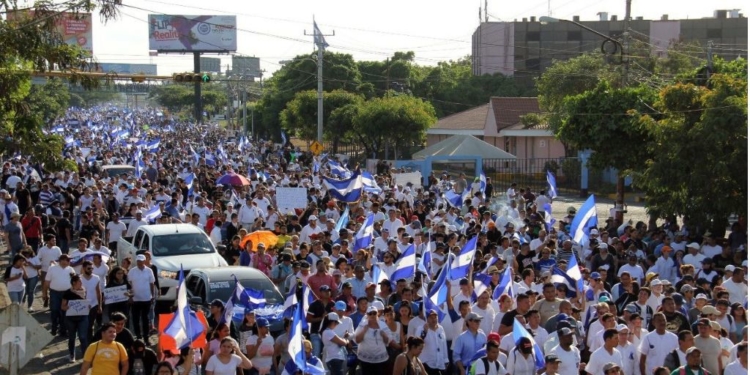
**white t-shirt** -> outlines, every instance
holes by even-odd
[[[561,362],[560,362],[558,370],[558,375],[579,375],[579,368],[581,361],[580,351],[577,347],[573,346],[570,347],[571,351],[566,351],[558,345],[553,348],[547,353],[548,355],[553,354],[557,355]]]
[[[86,299],[88,300],[91,307],[98,306],[98,300],[96,291],[96,287],[100,285],[101,281],[99,276],[92,274],[90,279],[88,279],[83,275],[81,275],[81,279],[83,287],[86,291]]]
[[[98,268],[96,265],[93,265],[93,273],[99,277],[101,281],[100,284],[100,288],[103,290],[106,286],[106,279],[109,272],[109,268],[103,261]]]
[[[265,369],[266,373],[271,368],[272,364],[274,348],[274,339],[270,334],[262,339],[255,356],[256,357],[250,358],[254,368],[259,369]],[[246,343],[246,346],[257,346],[258,335],[250,335]]]
[[[640,284],[641,280],[645,278],[642,267],[638,265],[631,266],[630,264],[624,264],[618,271],[617,277],[620,277],[623,272],[627,271],[631,276],[636,283]]]
[[[220,361],[217,355],[213,355],[208,361],[206,367],[206,371],[212,371],[214,375],[236,375],[237,369],[242,363],[242,359],[237,355],[232,355],[230,361],[225,364]]]
[[[488,304],[484,309],[480,308],[477,304],[474,304],[471,309],[471,311],[481,316],[482,318],[480,325],[480,329],[481,329],[485,332],[492,332],[493,324],[494,320],[495,312],[492,307]]]
[[[618,346],[616,349],[620,351],[622,358],[622,370],[625,375],[635,375],[636,373],[640,373],[639,366],[640,361],[640,357],[637,352],[637,347],[631,343],[629,343],[625,346]]]
[[[599,375],[604,373],[603,369],[606,364],[612,362],[616,364],[622,369],[622,358],[621,354],[617,349],[613,349],[612,354],[610,354],[603,346],[593,352],[590,357],[589,361],[586,366],[585,369],[586,372],[593,375]]]
[[[651,374],[654,368],[662,366],[668,353],[678,347],[678,339],[676,335],[667,331],[663,335],[659,335],[656,331],[652,331],[643,337],[639,345],[638,350],[642,355],[646,355],[646,367],[645,367],[647,374]]]
[[[23,292],[25,289],[25,282],[23,277],[18,277],[20,278],[7,282],[7,288],[8,292]],[[23,275],[23,268],[10,267],[10,277],[13,277],[17,275]]]
[[[123,233],[127,231],[127,227],[125,223],[120,221],[116,223],[113,221],[111,221],[107,224],[106,229],[109,233],[109,242],[117,242],[121,238]]]
[[[342,347],[338,344],[335,343],[331,340],[337,335],[334,331],[330,329],[325,329],[322,334],[322,338],[324,349],[324,357],[326,362],[333,360],[345,360],[344,356],[341,349]]]
[[[494,362],[496,363],[491,363],[488,361],[489,366],[489,370],[485,368],[484,362],[480,359],[475,361],[473,365],[475,370],[474,375],[504,375],[508,374],[508,372],[499,360],[499,359]]]
[[[40,274],[36,268],[29,266],[24,266],[28,278],[30,278],[36,277]],[[41,261],[40,261],[38,256],[34,256],[36,257],[27,258],[27,263],[31,265],[37,266],[41,266]]]
[[[41,263],[41,272],[48,272],[51,262],[56,262],[62,254],[62,252],[60,248],[56,246],[50,248],[45,245],[38,249],[38,257]]]
[[[151,268],[144,266],[143,270],[136,266],[128,271],[128,279],[132,287],[133,297],[133,302],[143,302],[150,301],[152,297],[152,290],[151,285],[155,283],[155,277]]]
[[[722,283],[722,285],[729,293],[729,301],[732,303],[737,303],[744,304],[744,303],[748,296],[748,286],[743,283],[736,283],[731,280],[729,280]]]
[[[747,368],[743,368],[739,361],[740,360],[735,360],[735,361],[727,365],[727,366],[724,370],[724,375],[744,375],[748,374],[748,370]]]
[[[712,258],[717,255],[719,255],[722,251],[722,247],[718,245],[712,245],[714,246],[707,245],[703,245],[701,252],[704,256],[708,258]]]
[[[70,266],[63,268],[58,265],[55,265],[50,267],[45,277],[46,277],[45,281],[50,281],[50,289],[55,291],[62,292],[68,290],[71,286],[70,279],[70,275],[75,274],[75,270]]]

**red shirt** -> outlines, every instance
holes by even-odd
[[[36,216],[29,218],[28,216],[24,216],[21,222],[26,238],[40,238],[42,229],[41,224],[41,220]]]
[[[307,283],[311,290],[315,295],[318,299],[319,292],[319,288],[324,285],[328,285],[331,289],[332,293],[332,297],[336,295],[337,289],[336,283],[331,275],[325,274],[321,275],[317,273],[312,275],[308,278]]]

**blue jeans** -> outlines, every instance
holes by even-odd
[[[66,317],[65,321],[68,333],[68,351],[71,356],[75,354],[75,342],[76,336],[78,336],[82,354],[88,346],[88,342],[87,329],[89,325],[89,316],[73,316],[71,317]]]
[[[31,308],[33,303],[35,291],[37,284],[39,280],[39,276],[35,276],[26,280],[26,283],[25,296],[28,308]]]
[[[345,360],[335,359],[327,362],[327,366],[330,372],[330,375],[343,375],[345,374],[344,370]]]
[[[11,301],[11,303],[16,303],[21,304],[24,292],[24,291],[13,292],[9,291],[8,293]]]
[[[67,330],[65,323],[65,311],[61,310],[63,296],[64,292],[50,290],[49,294],[50,298],[50,306],[49,304],[51,315],[51,332],[57,332],[59,327],[61,333],[65,333]]]
[[[310,334],[310,339],[312,346],[312,354],[317,357],[320,358],[322,352],[323,344],[322,340],[321,335],[316,333],[317,334]]]
[[[67,239],[61,238],[58,241],[58,246],[63,254],[68,254],[69,252],[69,243]]]

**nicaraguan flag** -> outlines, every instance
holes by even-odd
[[[331,174],[341,179],[346,179],[351,178],[352,172],[337,162],[333,160],[329,160],[327,164],[331,172]]]
[[[70,136],[65,137],[64,141],[66,147],[72,147],[75,143],[75,139],[72,135]]]
[[[140,148],[137,148],[134,154],[135,174],[136,178],[140,179],[142,174],[142,152]]]
[[[596,205],[594,195],[591,195],[583,204],[576,214],[571,224],[571,228],[570,233],[573,238],[573,241],[584,247],[588,246],[589,240],[590,230],[597,227],[598,219],[597,220]]]
[[[194,195],[194,183],[195,175],[196,174],[192,173],[185,177],[184,181],[188,190],[188,197],[190,197]]]
[[[495,300],[499,299],[503,294],[507,294],[513,301],[514,297],[513,282],[513,274],[512,267],[508,265],[505,270],[501,272],[500,279],[498,284],[493,292],[492,299]]]
[[[479,273],[474,276],[473,282],[474,284],[474,290],[472,296],[472,300],[475,301],[480,295],[486,291],[491,288],[491,281],[492,277],[490,275],[483,273]]]
[[[583,292],[584,288],[584,282],[575,254],[572,254],[568,262],[568,267],[565,273],[571,278],[576,281],[576,286],[578,291]]]
[[[544,353],[534,339],[532,335],[517,319],[513,319],[514,322],[512,334],[513,335],[513,339],[517,346],[519,340],[523,337],[528,338],[531,342],[533,346],[532,350],[535,360],[537,370],[541,369],[545,367]]]
[[[314,40],[315,44],[322,48],[327,48],[329,45],[326,41],[322,33],[318,27],[316,22],[314,20]]]
[[[266,306],[266,299],[262,290],[256,290],[249,288],[244,288],[243,293],[239,297],[242,304],[249,308],[254,309],[262,308]]]
[[[474,256],[476,252],[476,248],[478,236],[475,236],[466,243],[457,257],[453,261],[450,274],[448,276],[449,280],[457,280],[466,277],[473,262]]]
[[[200,155],[196,152],[192,146],[191,144],[190,149],[190,151],[193,157],[194,163],[197,164],[198,164],[200,159]]]
[[[361,176],[358,170],[353,175],[350,179],[341,180],[337,180],[325,177],[323,177],[326,186],[331,197],[344,202],[353,203],[360,200],[363,186]]]
[[[557,197],[557,192],[556,179],[554,175],[553,175],[551,171],[547,171],[547,182],[549,186],[549,194],[550,198],[554,198],[553,199]]]
[[[147,220],[152,222],[161,217],[162,215],[159,204],[154,204],[154,206],[153,206],[143,214],[143,217]]]
[[[414,244],[410,244],[404,251],[399,258],[396,263],[396,269],[390,277],[391,284],[394,284],[397,280],[402,279],[409,279],[414,277],[416,266],[416,256]]]
[[[479,179],[480,177],[480,190],[484,196],[486,190],[487,182],[486,174],[482,171],[480,174]]]
[[[567,287],[566,293],[566,297],[571,298],[576,297],[577,282],[566,273],[556,266],[552,268],[551,282],[557,286],[561,284]]]
[[[556,222],[556,221],[552,216],[552,211],[551,204],[546,202],[543,206],[544,214],[544,220],[547,232],[549,232],[553,226]]]
[[[448,295],[446,284],[448,280],[448,276],[451,272],[451,266],[452,262],[448,254],[448,258],[444,264],[429,294],[430,298],[431,298],[434,305],[439,306],[446,302],[447,298],[451,298]]]
[[[451,206],[459,208],[462,206],[462,195],[455,193],[451,188],[444,193],[444,196],[446,200]]]
[[[362,171],[362,181],[364,188],[366,192],[378,194],[382,193],[382,188],[379,187],[374,177],[367,171]]]
[[[441,285],[434,285],[438,288],[432,288],[436,291],[431,294],[427,294],[423,300],[423,305],[424,315],[427,316],[429,311],[436,311],[438,315],[438,320],[441,321],[445,318],[445,314],[440,307],[441,304],[435,302],[440,299],[440,295],[442,294],[444,299],[448,293],[446,284],[442,283]],[[423,283],[423,289],[425,286]]]
[[[197,318],[194,312],[190,308],[187,302],[187,294],[184,277],[184,272],[181,265],[179,277],[177,299],[177,309],[172,319],[165,328],[164,333],[175,340],[177,349],[181,349],[188,346],[195,340],[204,334],[204,326]]]
[[[150,151],[155,151],[159,149],[160,145],[160,138],[156,138],[156,139],[149,141],[146,146],[146,149]]]
[[[345,228],[345,225],[348,223],[349,219],[349,214],[350,210],[348,204],[343,213],[340,217],[334,228],[334,230],[337,234],[342,228]]]
[[[282,145],[282,146],[287,144],[287,138],[285,133],[282,129],[281,133]]]
[[[426,242],[420,261],[418,264],[418,270],[431,277],[431,242]]]
[[[307,361],[303,343],[304,337],[302,333],[303,331],[303,327],[307,325],[305,314],[300,305],[295,310],[289,334],[288,350],[291,360],[303,374],[318,375],[324,375],[327,374],[320,361],[317,362],[318,366]]]
[[[365,221],[360,229],[355,236],[354,243],[353,251],[355,252],[360,249],[364,249],[368,247],[372,241],[372,238],[374,230],[374,215],[370,214]]]

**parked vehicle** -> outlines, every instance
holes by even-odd
[[[147,250],[152,254],[152,264],[156,266],[160,290],[157,300],[171,302],[176,300],[176,290],[181,266],[186,275],[192,268],[228,266],[226,262],[213,245],[209,238],[202,229],[190,224],[159,224],[140,226],[133,237],[122,237],[118,243],[117,259],[120,264],[125,257],[131,257],[134,261],[138,251]]]

